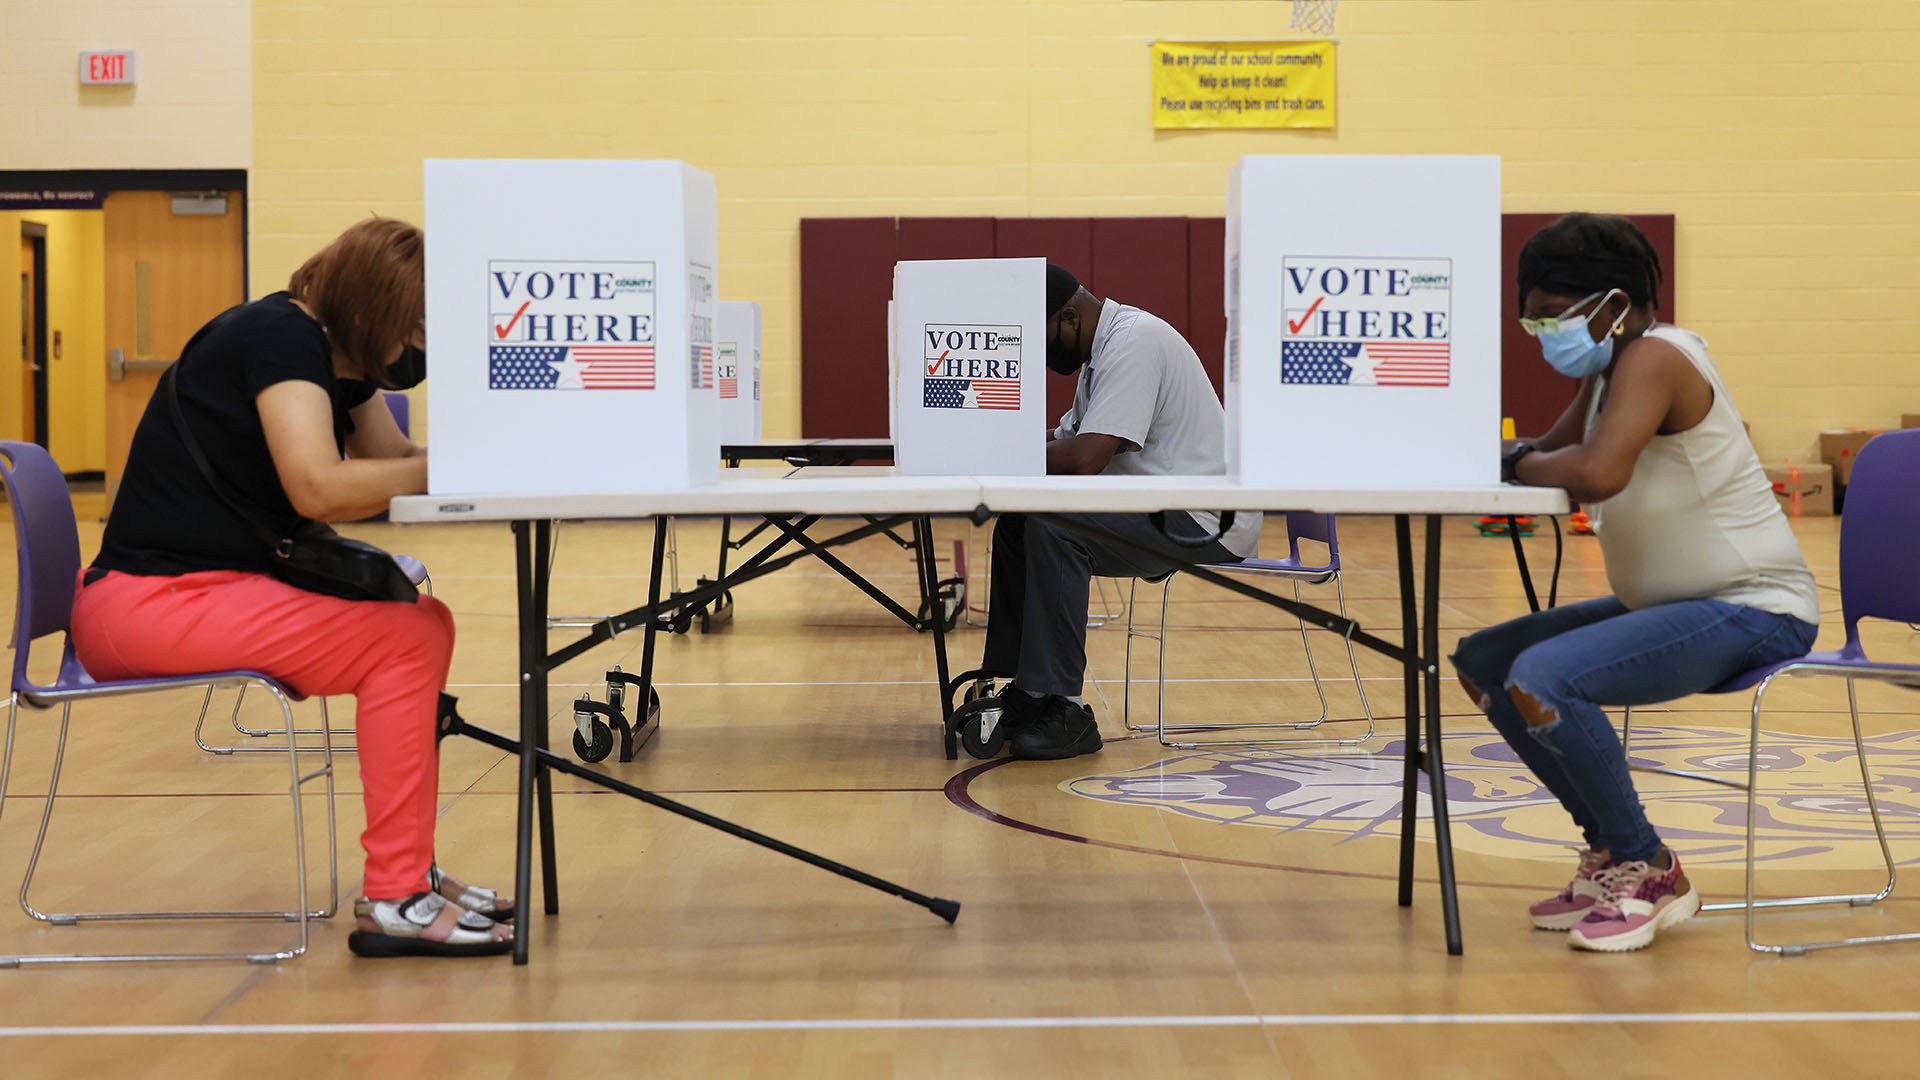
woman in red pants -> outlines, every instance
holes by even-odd
[[[349,945],[358,955],[484,955],[511,949],[513,904],[439,873],[432,854],[437,784],[436,704],[449,669],[455,626],[446,605],[424,595],[415,603],[349,601],[295,588],[267,575],[267,548],[196,466],[177,427],[164,381],[135,431],[128,463],[107,523],[100,554],[81,576],[72,629],[81,662],[98,678],[119,679],[232,669],[266,672],[305,696],[353,694],[366,815],[364,892]],[[227,310],[196,333],[171,371],[185,424],[226,487],[287,531],[300,519],[349,522],[376,514],[394,497],[426,491],[427,453],[404,437],[377,391],[415,386],[425,377],[423,236],[417,227],[375,217],[354,225],[294,273],[286,290]]]

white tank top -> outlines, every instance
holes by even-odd
[[[1714,599],[1819,623],[1818,598],[1810,572],[1729,395],[1699,335],[1661,324],[1646,334],[1677,347],[1712,387],[1713,401],[1704,419],[1684,433],[1655,435],[1639,455],[1627,488],[1608,500],[1584,506],[1599,537],[1611,589],[1630,610],[1689,599]],[[1585,431],[1591,433],[1606,386],[1602,376],[1589,409]]]

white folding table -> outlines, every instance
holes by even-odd
[[[1448,953],[1462,953],[1441,752],[1438,617],[1442,514],[1564,514],[1569,504],[1560,490],[1498,485],[1392,490],[1247,487],[1222,477],[906,477],[886,468],[803,468],[782,476],[759,470],[730,470],[715,484],[688,489],[577,495],[521,494],[429,495],[394,499],[390,515],[395,522],[508,522],[515,537],[521,695],[515,896],[529,897],[534,816],[538,808],[545,912],[558,913],[549,769],[538,757],[547,742],[548,672],[622,631],[651,626],[660,607],[660,582],[654,574],[647,606],[603,620],[578,641],[548,652],[547,600],[553,523],[558,520],[730,514],[863,517],[866,523],[787,555],[750,561],[680,599],[682,603],[713,595],[825,550],[910,523],[914,526],[923,586],[931,591],[931,536],[923,521],[930,515],[966,515],[979,524],[999,513],[1020,512],[1083,532],[1091,527],[1066,514],[1281,510],[1394,516],[1403,627],[1399,644],[1366,632],[1354,621],[1193,564],[1182,571],[1299,616],[1402,664],[1407,728],[1398,900],[1411,905],[1418,771],[1428,773]],[[943,631],[936,618],[933,630],[948,756],[953,757],[952,698]],[[1425,517],[1425,596],[1415,589],[1411,524],[1413,516]],[[524,923],[515,938],[515,963],[526,963],[530,936]],[[631,787],[607,777],[602,786]]]

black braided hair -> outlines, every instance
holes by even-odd
[[[1642,232],[1628,218],[1577,212],[1568,214],[1540,229],[1528,240],[1519,257],[1517,280],[1519,304],[1524,307],[1527,294],[1537,288],[1557,295],[1579,297],[1616,288],[1626,292],[1633,304],[1658,306],[1658,290],[1665,276],[1658,254]]]

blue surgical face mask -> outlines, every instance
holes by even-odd
[[[1603,371],[1612,360],[1614,336],[1624,323],[1630,307],[1624,310],[1598,342],[1594,341],[1589,330],[1589,313],[1573,316],[1563,315],[1553,320],[1541,320],[1553,323],[1552,327],[1542,327],[1538,335],[1545,361],[1560,373],[1576,378],[1582,378]],[[1619,289],[1605,294],[1594,309],[1604,306]]]

